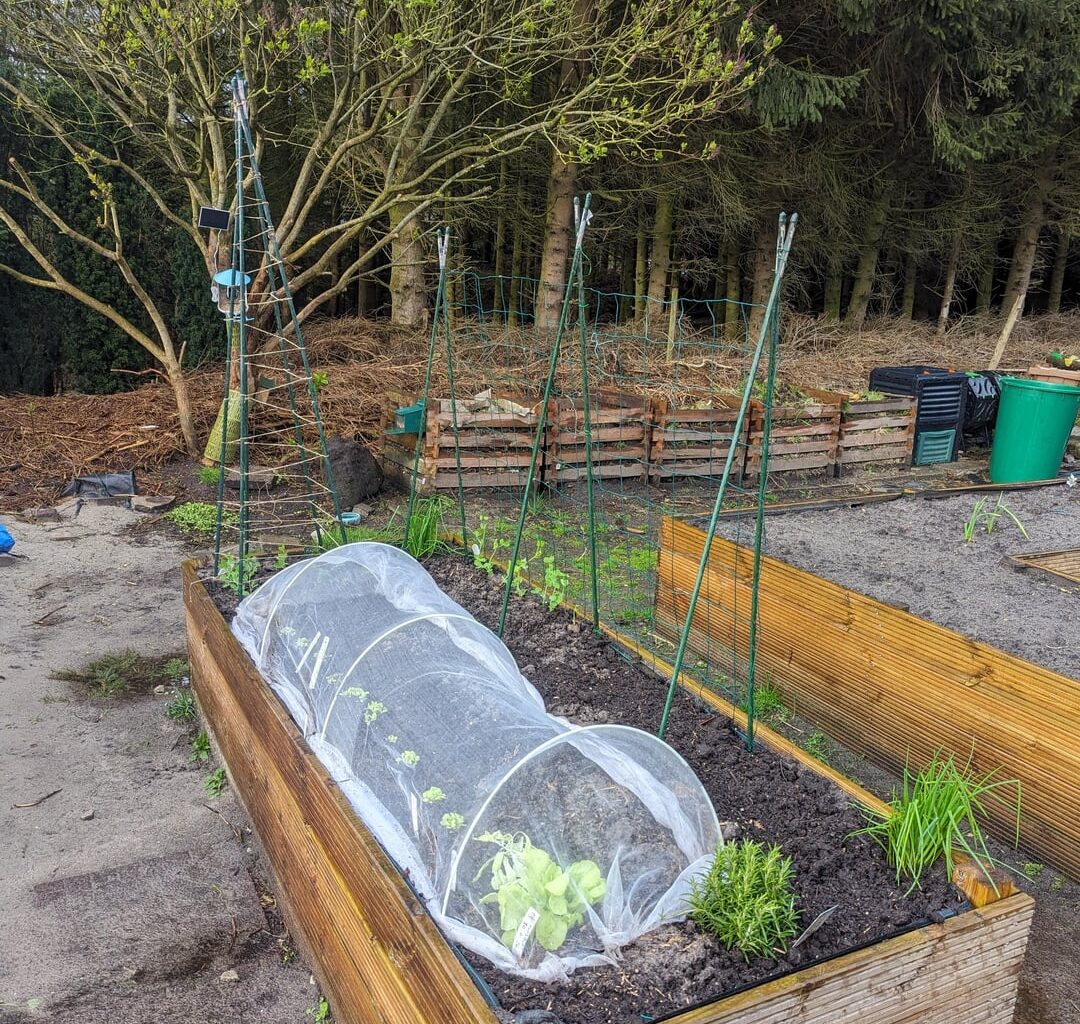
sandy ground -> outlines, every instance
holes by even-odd
[[[178,543],[156,535],[137,545],[126,533],[138,514],[115,508],[85,508],[72,523],[33,525],[9,521],[24,559],[0,559],[0,929],[0,1023],[59,1021],[83,1024],[164,1024],[186,1022],[304,1021],[318,997],[307,968],[291,953],[242,810],[228,789],[214,802],[203,791],[203,778],[214,766],[192,764],[189,730],[164,715],[167,693],[91,699],[82,685],[51,680],[49,673],[132,647],[145,654],[183,653],[184,625],[178,564],[187,555]],[[33,807],[15,808],[56,790],[56,794]],[[219,980],[226,971],[236,971],[238,981]]]
[[[766,517],[766,553],[882,601],[904,606],[913,613],[1074,678],[1080,678],[1079,588],[1058,577],[1033,570],[1018,570],[1004,560],[1010,555],[1080,546],[1080,485],[1005,493],[1004,500],[1026,528],[1028,539],[1003,515],[989,536],[981,526],[970,544],[963,541],[963,528],[980,494],[930,500],[912,495],[882,504]],[[735,538],[735,528],[730,521],[719,524],[717,532]],[[744,544],[753,523],[742,527]],[[998,498],[991,493],[987,503],[992,507]]]

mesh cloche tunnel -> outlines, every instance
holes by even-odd
[[[702,873],[721,838],[716,813],[700,782],[680,756],[650,733],[614,724],[578,727],[546,713],[542,700],[500,639],[442,592],[421,565],[397,547],[368,542],[346,545],[283,569],[240,604],[232,628],[361,818],[409,878],[446,934],[504,970],[538,980],[556,980],[579,967],[609,962],[616,949],[657,925],[683,915],[690,877]]]

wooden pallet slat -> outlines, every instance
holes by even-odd
[[[915,436],[915,419],[917,404],[914,399],[899,399],[891,397],[883,400],[866,400],[844,403],[841,414],[837,455],[837,471],[841,472],[844,466],[911,462]]]

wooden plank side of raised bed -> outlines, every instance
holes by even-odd
[[[208,725],[225,758],[230,776],[248,811],[270,859],[292,928],[299,936],[323,988],[329,994],[336,1019],[349,1024],[496,1024],[494,1015],[424,909],[372,836],[362,827],[343,794],[307,746],[298,730],[232,635],[197,576],[194,563],[187,562],[183,572],[193,686]]]
[[[908,762],[921,763],[943,748],[982,772],[999,771],[999,778],[1022,781],[1021,836],[1026,845],[1060,869],[1080,877],[1080,683],[770,558],[763,561],[759,594],[758,664],[791,704],[836,739],[895,772]],[[706,658],[731,645],[745,658],[749,637],[744,611],[749,605],[753,553],[715,537],[689,641],[694,651]],[[667,518],[662,522],[656,602],[656,628],[677,636],[683,623],[704,540],[702,531]],[[1015,823],[1015,809],[1002,799],[988,804],[997,834],[1009,835]]]
[[[680,1024],[862,1024],[1011,1024],[1017,987],[1034,906],[1031,897],[1018,893],[987,907],[945,920],[783,977],[673,1018]]]

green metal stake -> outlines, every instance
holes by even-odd
[[[586,311],[583,268],[579,259],[577,273],[578,309],[584,426],[588,519],[588,533],[593,629],[599,633],[599,610],[594,489],[588,358]],[[575,229],[578,237],[582,235],[586,224],[585,217],[592,217],[581,210],[576,196],[574,202]]]
[[[247,296],[245,266],[244,207],[244,177],[241,121],[245,97],[242,81],[238,76],[234,81],[234,125],[236,160],[236,201],[237,207],[236,230],[237,246],[236,259],[239,278],[238,347],[240,407],[240,467],[237,582],[237,594],[244,597],[248,523],[249,421],[248,372],[246,346]]]
[[[717,523],[733,465],[736,448],[734,441],[729,448],[706,535],[702,554],[687,610],[658,732],[660,738],[664,738],[688,643],[689,635],[706,568]],[[780,285],[786,264],[797,220],[797,214],[792,214],[784,245],[779,255],[769,296],[738,414],[733,427],[733,438],[738,437],[749,405],[753,383],[756,377],[765,346],[773,310],[778,298]]]
[[[502,636],[522,538],[530,493],[533,485],[540,447],[546,426],[548,409],[554,382],[563,334],[566,326],[575,276],[581,267],[582,245],[585,228],[590,218],[591,193],[586,193],[577,227],[574,251],[555,336],[553,340],[548,370],[528,472],[521,500],[518,523],[509,564],[496,634]]]
[[[775,387],[776,362],[779,333],[779,295],[770,324],[763,420],[755,527],[750,616],[748,641],[747,682],[747,718],[746,741],[747,749],[753,751],[756,714],[756,650],[762,546],[764,531],[764,510],[768,478],[768,456]],[[776,263],[774,267],[774,275],[778,273],[782,250],[787,240],[786,213],[780,212],[778,226]]]
[[[417,433],[410,486],[410,492],[404,530],[404,542],[407,546],[415,507],[418,475],[421,449],[429,411],[431,381],[438,326],[437,315],[444,302],[446,285],[446,267],[442,252],[441,235],[439,239],[440,255],[440,270],[426,366],[420,428]]]

